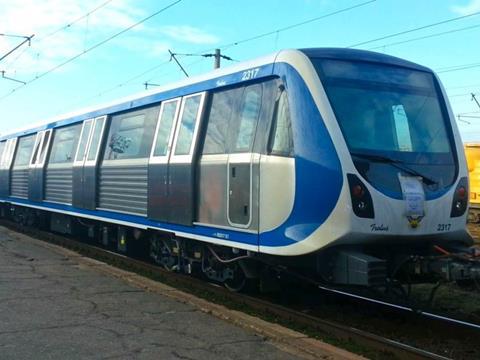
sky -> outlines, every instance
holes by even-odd
[[[480,104],[480,0],[197,0],[0,0],[0,59],[0,97],[0,134],[86,107],[94,106],[145,91],[145,84],[166,84],[183,79],[185,75],[170,57],[169,50],[177,54],[178,59],[190,76],[211,71],[214,59],[195,55],[212,53],[218,48],[233,60],[222,60],[222,67],[288,48],[325,47],[351,47],[376,51],[403,58],[429,67],[437,71],[449,97],[464,142],[480,141],[480,107],[472,98],[472,93],[477,95]],[[33,35],[31,39],[7,56],[8,52]]]

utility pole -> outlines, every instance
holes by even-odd
[[[214,65],[214,69],[216,69],[220,68],[221,54],[220,49],[215,49],[215,53],[214,57],[215,57]]]

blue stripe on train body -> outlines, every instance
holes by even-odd
[[[311,94],[300,74],[290,65],[283,63],[275,63],[274,74],[280,76],[286,86],[290,107],[294,140],[295,164],[295,197],[292,211],[287,220],[276,229],[260,234],[259,246],[287,246],[303,240],[316,230],[330,215],[337,203],[343,184],[343,175],[340,161],[329,133]]]
[[[5,201],[28,206],[39,206],[50,209],[53,211],[78,214],[78,216],[93,217],[101,218],[105,220],[116,221],[120,221],[125,223],[136,224],[141,227],[163,230],[169,232],[178,232],[189,233],[193,235],[202,236],[250,245],[257,246],[258,244],[257,234],[248,233],[226,229],[215,228],[214,224],[211,227],[202,225],[188,226],[158,222],[139,215],[132,215],[106,210],[91,210],[83,209],[64,204],[48,202],[49,201],[36,202],[20,198],[10,197],[1,199]]]

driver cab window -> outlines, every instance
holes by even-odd
[[[291,124],[288,100],[286,90],[281,86],[275,108],[271,131],[272,133],[270,141],[271,141],[271,149],[270,153],[274,155],[291,156],[293,151],[293,144]]]

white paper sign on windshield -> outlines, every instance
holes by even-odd
[[[415,217],[424,216],[424,210],[425,194],[423,189],[422,182],[420,177],[403,176],[399,174],[399,178],[403,196],[406,206],[406,216],[410,216]]]

